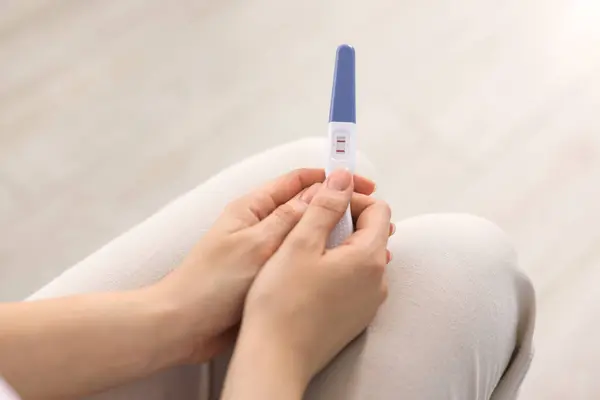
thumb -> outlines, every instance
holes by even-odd
[[[307,209],[299,222],[289,235],[285,242],[293,246],[308,247],[315,250],[324,251],[327,239],[333,229],[340,220],[349,205],[353,191],[353,176],[348,170],[335,170],[327,179],[314,196]]]

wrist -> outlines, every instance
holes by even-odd
[[[232,400],[242,397],[238,394],[245,394],[244,398],[253,399],[283,399],[290,400],[301,399],[311,378],[304,365],[303,361],[299,355],[288,346],[262,331],[258,329],[254,330],[249,327],[243,327],[237,342],[234,354],[228,372],[223,400]]]
[[[192,356],[194,348],[188,321],[178,305],[170,300],[170,297],[165,295],[158,287],[151,287],[141,289],[134,295],[139,298],[143,304],[141,307],[141,315],[149,329],[148,334],[154,342],[150,351],[150,357],[162,368],[183,364],[189,361]]]

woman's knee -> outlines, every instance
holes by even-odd
[[[415,273],[427,276],[429,280],[438,280],[445,278],[449,282],[456,281],[467,284],[485,284],[484,280],[490,280],[497,284],[518,272],[517,257],[515,249],[505,233],[493,223],[485,219],[467,214],[431,214],[409,218],[396,224],[396,234],[390,239],[390,248],[400,269],[419,269]]]
[[[456,335],[455,340],[462,341],[465,337],[479,332],[484,335],[515,336],[523,306],[533,307],[533,290],[528,278],[519,270],[515,249],[504,232],[494,224],[482,218],[463,214],[434,214],[410,218],[397,224],[396,232],[389,242],[394,259],[388,269],[391,307],[398,310],[416,306],[420,311],[430,315],[432,324],[439,327],[446,326],[453,329]]]

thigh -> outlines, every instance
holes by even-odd
[[[398,224],[396,234],[391,238],[390,247],[394,257],[388,269],[389,296],[369,330],[351,344],[323,371],[313,380],[305,398],[312,400],[322,399],[333,400],[384,399],[420,400],[513,398],[530,361],[534,306],[533,290],[528,280],[517,270],[515,253],[501,231],[492,224],[479,218],[462,215],[430,215],[410,219]],[[495,390],[504,392],[501,397]]]

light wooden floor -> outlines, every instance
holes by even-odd
[[[306,0],[297,2],[269,0],[174,1],[144,0],[34,1],[0,0],[0,300],[23,297],[71,264],[221,168],[259,150],[297,138],[325,134],[334,48],[345,41],[357,47],[360,146],[383,170],[382,184],[398,218],[426,212],[465,211],[493,219],[515,239],[523,265],[535,282],[539,298],[536,360],[522,392],[523,399],[597,399],[600,387],[595,370],[600,360],[600,125],[600,3],[595,0]]]

